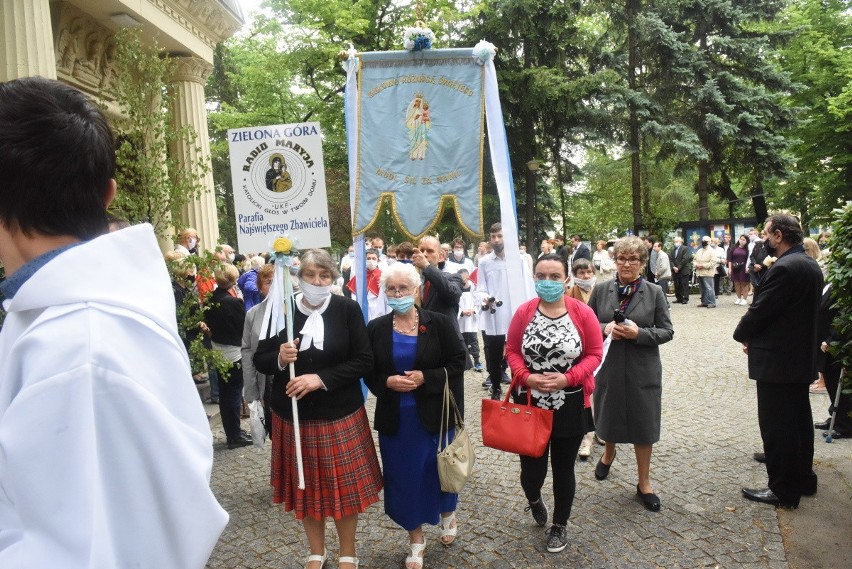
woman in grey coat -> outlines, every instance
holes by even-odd
[[[665,295],[660,287],[642,278],[649,255],[648,249],[639,237],[627,236],[615,242],[616,279],[596,286],[589,301],[599,320],[604,337],[610,337],[610,345],[602,365],[597,374],[594,395],[595,424],[597,433],[606,441],[605,450],[595,469],[595,477],[599,480],[605,479],[616,456],[616,443],[633,443],[636,456],[638,475],[637,494],[645,507],[652,511],[659,511],[661,501],[653,492],[650,479],[650,463],[653,445],[660,437],[662,370],[658,346],[673,339],[673,330]]]

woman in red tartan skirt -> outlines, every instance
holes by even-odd
[[[328,252],[312,248],[302,256],[298,277],[302,293],[296,296],[293,344],[288,343],[283,330],[275,337],[260,342],[254,360],[257,371],[274,375],[271,403],[272,410],[272,455],[271,478],[274,503],[283,503],[286,511],[294,511],[296,518],[301,520],[310,546],[306,569],[320,569],[326,561],[325,518],[334,518],[340,544],[339,563],[342,569],[357,568],[355,541],[358,514],[377,501],[382,485],[382,477],[365,410],[359,379],[372,371],[372,353],[360,308],[354,301],[331,294],[331,283],[337,276],[337,269]],[[291,396],[297,398],[306,489],[299,491],[291,401]],[[295,362],[295,378],[290,377],[289,364]]]

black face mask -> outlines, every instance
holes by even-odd
[[[771,244],[767,239],[765,242],[764,240],[764,249],[767,253],[767,254],[771,256],[775,256],[776,252],[776,248],[773,246]]]
[[[702,247],[707,247],[709,246],[709,242],[702,242]]]
[[[502,244],[492,244],[492,248],[495,253],[501,253],[504,249],[504,244],[500,243]]]

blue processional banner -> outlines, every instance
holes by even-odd
[[[362,53],[358,55],[358,97],[356,125],[357,141],[353,234],[358,235],[368,231],[378,217],[381,204],[388,201],[398,225],[409,238],[416,239],[430,231],[440,218],[445,204],[452,203],[460,225],[470,234],[482,234],[482,205],[484,122],[484,67],[472,57],[470,48],[441,50]]]

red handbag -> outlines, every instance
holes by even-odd
[[[481,414],[482,439],[485,446],[530,457],[541,457],[544,453],[551,436],[553,423],[553,411],[532,406],[530,390],[527,388],[527,401],[526,405],[509,402],[509,397],[516,383],[514,377],[503,401],[482,399]]]

